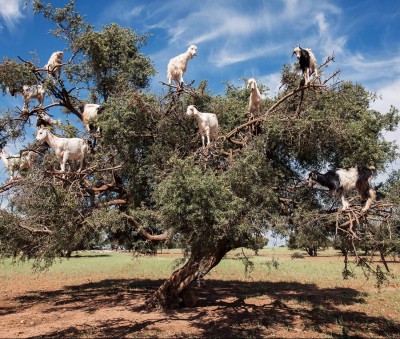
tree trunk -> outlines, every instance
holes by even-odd
[[[221,242],[213,249],[211,249],[207,252],[192,253],[188,261],[184,266],[173,272],[170,278],[166,281],[159,288],[146,302],[147,308],[160,307],[165,308],[178,306],[181,299],[185,291],[190,284],[197,279],[201,278],[209,272],[214,267],[218,264],[228,251],[229,251],[233,248]],[[193,305],[185,305],[188,306],[195,306]]]
[[[317,247],[307,247],[305,248],[306,252],[310,255],[309,256],[313,257],[317,256]]]

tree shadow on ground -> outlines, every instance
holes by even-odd
[[[205,337],[259,337],[273,335],[277,329],[291,331],[307,331],[312,334],[335,336],[342,336],[347,333],[357,336],[380,337],[396,337],[400,331],[400,323],[380,317],[369,315],[367,307],[362,311],[366,295],[354,289],[348,288],[320,288],[314,284],[294,282],[254,282],[207,280],[204,288],[192,287],[199,299],[196,307],[165,310],[147,311],[143,302],[162,284],[162,280],[136,280],[116,279],[71,286],[55,291],[33,291],[12,300],[20,305],[0,308],[0,317],[12,313],[16,313],[43,305],[41,313],[81,311],[90,315],[103,308],[117,308],[132,312],[132,318],[116,317],[85,325],[74,326],[37,336],[42,338],[58,336],[84,336],[121,337],[129,334],[162,337],[162,332],[158,333],[157,325],[167,326],[177,320],[184,320]],[[135,320],[134,312],[140,312],[146,320]]]
[[[75,254],[68,258],[70,260],[82,258],[98,258],[111,257],[111,254]]]

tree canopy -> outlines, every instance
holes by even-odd
[[[61,77],[48,77],[36,60],[4,59],[0,67],[0,85],[5,96],[8,89],[28,84],[43,83],[54,102],[42,108],[38,107],[25,111],[12,108],[0,114],[0,147],[17,139],[24,140],[27,149],[36,152],[34,166],[14,180],[3,185],[0,190],[4,207],[0,208],[0,255],[20,260],[33,258],[38,267],[50,265],[54,259],[105,238],[115,241],[129,249],[145,253],[153,252],[159,242],[178,237],[187,258],[187,262],[170,277],[148,301],[149,306],[170,306],[192,281],[207,274],[232,249],[242,247],[257,249],[261,237],[271,230],[284,235],[315,229],[322,235],[339,237],[343,250],[355,252],[367,238],[372,252],[377,250],[383,257],[399,250],[398,175],[393,175],[380,191],[379,199],[368,213],[362,213],[359,198],[354,194],[351,210],[341,212],[334,197],[324,190],[310,190],[305,186],[304,177],[308,170],[355,166],[361,164],[372,165],[381,170],[396,157],[396,145],[384,139],[383,132],[395,130],[399,121],[398,109],[394,108],[385,113],[370,109],[370,103],[377,98],[360,84],[340,80],[338,71],[330,71],[332,57],[320,66],[321,79],[305,86],[295,65],[283,65],[281,91],[274,97],[267,97],[268,87],[259,84],[263,97],[263,114],[254,117],[246,114],[250,91],[246,87],[227,83],[224,95],[214,95],[208,88],[206,79],[196,79],[198,86],[167,87],[163,95],[152,94],[149,84],[155,70],[151,60],[139,51],[149,37],[112,23],[97,31],[76,11],[73,0],[62,9],[34,0],[34,12],[54,23],[53,35],[67,41],[71,58],[64,61]],[[80,174],[71,169],[64,178],[59,174],[57,161],[51,149],[31,139],[26,127],[43,111],[64,116],[63,124],[55,129],[56,133],[65,137],[82,136],[86,139],[96,139],[96,144],[85,160],[85,168]],[[186,106],[195,104],[200,112],[216,112],[220,126],[218,141],[202,149],[196,122],[185,116]],[[68,119],[69,113],[83,119],[79,107],[83,103],[100,103],[104,109],[98,117],[101,133],[97,135],[82,132],[82,126],[73,126]],[[357,263],[374,270],[370,263],[356,254]]]

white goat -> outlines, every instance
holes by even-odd
[[[197,55],[197,45],[191,45],[186,52],[179,55],[171,59],[168,64],[167,71],[168,83],[171,84],[173,79],[180,87],[184,82],[183,75],[186,71],[189,58],[190,59]]]
[[[92,129],[92,125],[90,122],[97,117],[98,113],[100,113],[101,109],[101,105],[97,104],[85,104],[83,107],[82,117],[83,123],[87,131],[90,132]],[[100,132],[100,128],[98,126],[97,131],[98,134]]]
[[[25,152],[21,155],[10,155],[3,150],[1,151],[0,152],[0,157],[4,164],[7,171],[8,171],[9,175],[9,181],[12,181],[14,178],[14,173],[16,170],[19,171],[26,169],[31,168],[33,164],[33,160],[34,152],[31,151]]]
[[[342,202],[342,209],[345,210],[349,207],[349,202],[345,199],[344,192],[346,191],[357,190],[363,200],[366,200],[366,203],[362,210],[364,212],[368,210],[371,206],[376,197],[376,193],[374,189],[371,188],[371,181],[375,174],[375,167],[371,166],[358,166],[353,168],[330,170],[324,174],[322,174],[316,171],[310,171],[307,182],[309,187],[312,188],[314,184],[318,184],[328,188],[337,198],[341,198]]]
[[[23,85],[22,88],[15,88],[10,91],[11,96],[15,96],[16,94],[20,94],[24,100],[24,104],[23,109],[24,111],[28,110],[30,101],[32,99],[37,99],[39,104],[39,108],[43,106],[45,91],[44,87],[41,83],[36,85]]]
[[[63,173],[63,177],[65,177],[65,167],[68,160],[79,161],[80,165],[78,171],[79,172],[82,170],[83,162],[86,155],[88,151],[88,146],[86,141],[80,138],[64,138],[58,137],[53,134],[47,129],[42,128],[38,130],[36,140],[41,141],[46,141],[50,147],[54,149],[56,157],[60,163],[61,170],[64,174]]]
[[[54,76],[58,75],[59,77],[61,73],[61,69],[63,62],[63,52],[61,51],[56,51],[58,52],[53,52],[50,58],[44,68],[48,73],[53,75]]]
[[[317,61],[311,49],[310,48],[306,48],[304,49],[299,46],[298,46],[294,48],[292,55],[296,54],[301,69],[305,80],[305,85],[307,85],[310,81],[310,76],[312,72],[315,72],[315,77],[319,78]]]
[[[247,82],[247,88],[251,90],[251,92],[249,100],[249,113],[252,115],[255,110],[260,116],[261,112],[261,95],[259,90],[257,86],[256,80],[254,78],[250,78]]]
[[[199,112],[194,105],[189,105],[187,108],[186,114],[191,117],[193,115],[196,120],[199,128],[199,132],[201,136],[202,142],[203,147],[205,147],[205,134],[207,137],[207,145],[209,145],[211,140],[216,140],[218,133],[218,122],[216,114],[212,113],[207,113]]]

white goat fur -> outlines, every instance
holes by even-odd
[[[83,123],[87,131],[90,132],[90,123],[89,125],[90,120],[91,120],[97,117],[98,113],[98,111],[101,105],[97,104],[85,104],[83,111],[82,116]],[[99,131],[99,127],[97,131],[98,133]]]
[[[168,64],[167,71],[168,83],[171,84],[173,79],[180,87],[184,82],[183,75],[186,71],[189,58],[190,59],[197,55],[197,45],[191,45],[186,52],[179,55],[171,59]]]
[[[305,68],[303,71],[306,86],[310,81],[310,76],[314,71],[315,73],[315,77],[317,78],[319,77],[317,60],[314,54],[310,48],[304,48],[303,50],[307,51],[309,55],[309,64],[307,65],[302,65],[300,66]],[[295,53],[297,57],[301,64],[300,57],[301,59],[301,51],[302,47],[298,46],[294,48],[293,53]]]
[[[31,168],[33,164],[33,158],[34,152],[31,151],[25,152],[21,155],[10,155],[3,150],[4,151],[0,151],[0,157],[4,164],[7,171],[8,171],[9,175],[9,179],[11,182],[14,178],[14,174],[15,170],[21,170]]]
[[[250,98],[249,99],[249,113],[252,114],[255,110],[260,116],[261,112],[261,95],[259,90],[257,86],[256,80],[254,78],[250,78],[247,82],[247,88],[251,90]]]
[[[58,51],[53,53],[52,54],[46,65],[44,67],[45,70],[54,76],[56,75],[60,76],[61,73],[61,69],[63,61],[63,53],[62,51]]]
[[[11,91],[11,96],[15,96],[17,93],[21,95],[24,101],[23,111],[24,110],[28,110],[29,104],[31,99],[37,99],[39,104],[39,108],[43,106],[45,91],[44,87],[41,83],[36,85],[24,85],[19,89],[15,89]]]
[[[371,186],[371,181],[374,175],[375,168],[372,166],[357,166],[359,167],[345,168],[340,168],[335,170],[331,170],[324,174],[314,171],[310,172],[308,180],[308,186],[312,188],[315,182],[330,189],[336,197],[341,198],[342,204],[342,209],[345,210],[349,207],[349,202],[346,200],[344,192],[348,191],[357,190],[362,199],[366,199],[366,203],[362,210],[364,212],[368,210],[371,206],[376,197],[376,192]]]
[[[209,145],[211,140],[214,141],[216,140],[218,133],[218,122],[216,114],[212,113],[199,112],[194,105],[188,105],[186,113],[189,116],[194,116],[197,122],[199,128],[199,132],[201,136],[202,142],[203,147],[205,147],[205,136],[207,136],[207,145]]]
[[[50,147],[54,149],[56,157],[60,163],[62,173],[65,173],[65,167],[68,160],[79,161],[80,165],[78,171],[79,173],[82,169],[84,158],[88,151],[88,146],[86,141],[80,138],[64,138],[58,137],[53,134],[47,129],[42,128],[38,130],[36,140],[41,141],[46,141]]]

